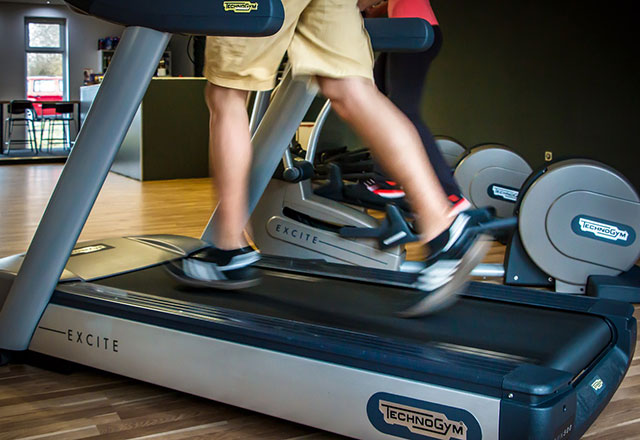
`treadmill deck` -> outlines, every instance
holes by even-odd
[[[401,310],[404,304],[417,294],[413,290],[306,276],[288,272],[265,270],[261,285],[244,291],[223,291],[211,289],[196,289],[182,285],[167,273],[163,265],[96,281],[100,285],[223,310],[239,312],[304,324],[364,334],[426,347],[445,347],[452,351],[471,353],[482,357],[514,363],[527,363],[567,371],[577,376],[610,342],[612,337],[610,328],[602,318],[583,314],[463,296],[454,306],[437,314],[419,319],[406,319],[395,316],[394,311]],[[500,290],[507,296],[513,288],[475,283],[470,286],[471,290]]]

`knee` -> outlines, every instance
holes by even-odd
[[[246,94],[247,92],[220,86],[208,82],[205,88],[205,100],[210,112],[212,115],[225,113],[226,112],[234,112],[238,109],[246,110]]]
[[[213,84],[208,81],[205,88],[205,101],[210,112],[212,112],[216,109],[222,107],[221,103],[223,102],[223,96],[224,91],[222,87]]]
[[[320,78],[319,81],[320,88],[323,95],[331,101],[332,107],[337,114],[345,119],[349,119],[351,114],[358,111],[365,105],[370,105],[375,94],[379,93],[373,82],[364,78],[342,78],[338,79],[330,78]]]

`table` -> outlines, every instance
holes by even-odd
[[[0,154],[4,154],[5,138],[4,130],[5,124],[4,118],[5,120],[4,112],[5,106],[11,102],[10,100],[0,100]],[[35,104],[50,103],[57,104],[66,103],[70,103],[74,104],[74,116],[77,120],[77,127],[81,126],[80,100],[70,100],[68,101],[31,101]]]

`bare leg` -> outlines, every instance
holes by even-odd
[[[317,78],[323,94],[332,101],[332,109],[356,131],[369,147],[378,162],[390,173],[392,178],[402,185],[415,212],[419,229],[425,241],[432,240],[448,228],[453,220],[450,205],[424,150],[420,137],[412,123],[375,86],[372,81],[362,78]]]
[[[219,214],[212,236],[206,238],[220,249],[237,249],[247,245],[244,234],[247,218],[249,172],[252,156],[252,150],[248,126],[249,122],[246,107],[247,92],[218,86],[208,82],[205,93],[206,101],[210,111],[210,163],[214,184],[217,189],[219,200],[217,210]]]

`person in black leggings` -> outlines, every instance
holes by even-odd
[[[444,189],[453,204],[469,204],[463,199],[461,191],[453,176],[452,172],[439,149],[431,132],[423,119],[420,106],[426,81],[427,74],[432,62],[438,54],[442,46],[442,33],[439,26],[433,26],[435,40],[431,48],[427,51],[414,53],[381,53],[377,59],[374,68],[374,77],[378,88],[383,93],[407,116],[416,127],[424,145],[429,158]],[[376,162],[374,166],[374,171],[382,176],[374,183],[379,187],[388,182],[382,177],[386,174]]]

